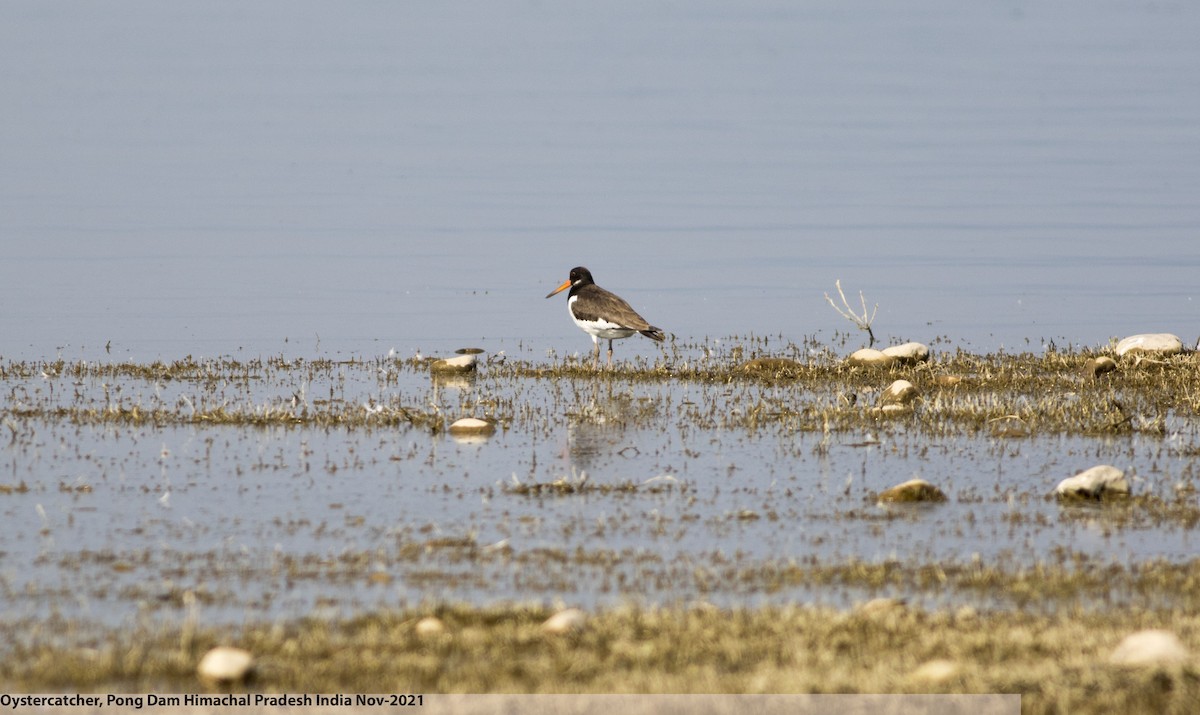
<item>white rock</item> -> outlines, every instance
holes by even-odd
[[[570,608],[555,613],[542,624],[542,629],[546,632],[551,634],[560,635],[577,632],[583,629],[586,622],[586,613],[576,608]]]
[[[913,364],[928,361],[930,356],[930,349],[925,345],[918,342],[910,342],[901,345],[893,346],[883,349],[882,353],[886,356],[892,357],[905,364]]]
[[[1172,355],[1180,353],[1183,348],[1182,340],[1176,335],[1165,333],[1158,333],[1154,334],[1140,334],[1127,337],[1118,342],[1115,351],[1118,356],[1123,356],[1130,353],[1145,353],[1163,355]]]
[[[851,365],[874,366],[885,366],[893,364],[898,360],[893,356],[887,355],[882,351],[870,348],[865,348],[854,352],[846,359]]]
[[[884,390],[881,394],[878,402],[880,406],[887,405],[901,405],[909,403],[918,396],[919,392],[915,386],[909,381],[901,379],[895,381]]]
[[[1117,370],[1117,363],[1112,359],[1106,356],[1100,356],[1087,361],[1082,369],[1083,375],[1087,378],[1093,378],[1106,373]]]
[[[915,478],[889,488],[880,493],[878,498],[879,502],[943,502],[948,499],[943,491],[925,480],[919,478]]]
[[[415,625],[415,631],[418,636],[425,637],[435,636],[444,633],[446,629],[442,620],[432,616],[421,618]]]
[[[1173,665],[1186,662],[1190,657],[1187,649],[1173,632],[1163,630],[1152,629],[1136,632],[1126,637],[1110,655],[1110,662],[1118,665],[1135,666]]]
[[[253,668],[253,656],[247,651],[239,648],[226,646],[219,646],[208,651],[202,658],[197,667],[198,676],[207,680],[221,682],[234,682],[244,680]]]
[[[477,354],[473,353],[462,354],[452,358],[435,359],[430,364],[431,371],[436,372],[443,372],[460,373],[474,371],[477,366]]]
[[[450,434],[455,435],[487,435],[492,434],[495,430],[495,424],[489,421],[472,417],[466,417],[455,421],[449,427]]]
[[[958,676],[961,669],[957,663],[944,659],[935,659],[923,663],[910,674],[910,679],[920,682],[934,684],[944,683]]]
[[[1109,465],[1098,465],[1060,482],[1055,489],[1055,494],[1060,496],[1075,497],[1100,498],[1107,495],[1129,494],[1130,488],[1123,471]]]

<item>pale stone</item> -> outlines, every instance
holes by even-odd
[[[1098,465],[1061,481],[1055,489],[1055,494],[1061,497],[1079,497],[1096,499],[1114,495],[1121,496],[1130,494],[1130,487],[1123,471],[1110,465]]]
[[[871,411],[875,414],[886,416],[896,416],[910,413],[913,409],[912,402],[919,394],[918,389],[908,381],[900,379],[895,381],[881,392],[876,407]]]
[[[1117,369],[1117,364],[1113,359],[1105,356],[1100,356],[1087,361],[1083,367],[1082,372],[1085,378],[1094,378]]]
[[[495,424],[491,421],[470,417],[458,419],[448,427],[451,435],[472,436],[489,435],[495,432]]]
[[[1173,665],[1187,662],[1190,656],[1187,649],[1174,633],[1165,630],[1151,629],[1137,632],[1126,637],[1110,655],[1110,662],[1117,665],[1141,667],[1142,666]]]
[[[1140,334],[1127,337],[1118,342],[1115,351],[1118,356],[1134,353],[1153,354],[1164,356],[1177,354],[1183,351],[1183,345],[1181,340],[1178,336],[1167,333],[1155,333],[1153,334]]]
[[[881,406],[892,404],[897,404],[901,405],[910,403],[919,395],[919,391],[911,382],[902,379],[895,381],[884,390],[880,395],[878,403]]]
[[[886,366],[891,365],[897,362],[897,358],[891,355],[887,355],[882,351],[870,348],[865,348],[854,352],[846,359],[851,365],[870,366]]]
[[[951,680],[957,677],[961,670],[960,666],[955,662],[944,659],[935,659],[923,663],[911,673],[910,679],[919,682],[933,684],[940,684]]]
[[[451,358],[442,358],[431,361],[430,366],[431,371],[439,373],[462,373],[474,371],[477,366],[477,353],[467,353]]]
[[[208,651],[202,658],[197,667],[198,676],[207,680],[219,682],[234,682],[244,680],[249,674],[253,666],[253,656],[247,651],[239,648],[226,646],[219,646]]]
[[[558,612],[551,616],[542,624],[542,628],[545,632],[556,635],[575,633],[582,630],[586,622],[586,613],[576,608],[569,608]]]
[[[881,352],[886,356],[891,357],[904,364],[914,364],[928,361],[930,357],[930,349],[925,345],[918,342],[911,342],[886,348]]]
[[[418,636],[425,637],[430,637],[439,635],[445,632],[446,628],[442,620],[432,616],[421,618],[415,625],[415,631]]]
[[[881,502],[942,502],[947,500],[946,495],[939,488],[920,478],[915,478],[887,489],[881,493],[877,499]]]

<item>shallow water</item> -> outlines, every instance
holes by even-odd
[[[880,307],[874,329],[882,341],[922,340],[940,350],[1041,352],[1048,344],[1094,346],[1134,332],[1171,331],[1194,343],[1200,243],[1200,8],[1174,3],[859,3],[377,4],[336,11],[322,4],[213,2],[186,9],[125,1],[116,5],[41,3],[12,8],[0,30],[0,248],[0,352],[6,360],[129,362],[217,356],[362,359],[444,353],[469,344],[535,362],[591,350],[558,300],[541,299],[579,263],[679,340],[722,347],[734,336],[770,336],[768,351],[815,340],[848,352],[866,340],[824,302],[836,282]],[[4,582],[13,610],[124,615],[140,601],[178,606],[178,592],[210,588],[212,609],[263,616],[430,598],[611,600],[711,598],[852,599],[824,588],[749,595],[705,593],[698,572],[738,558],[995,559],[1031,564],[1055,544],[1097,549],[1110,559],[1181,558],[1195,550],[1186,529],[1109,529],[1089,518],[1065,519],[1043,496],[1056,480],[1100,460],[1134,467],[1153,490],[1165,490],[1189,465],[1165,441],[1052,438],[1014,444],[967,436],[918,444],[901,434],[863,435],[820,452],[814,435],[685,428],[664,413],[665,431],[614,427],[566,417],[549,425],[515,424],[482,446],[398,429],[100,428],[14,422],[6,484],[27,483],[30,492],[1,496]],[[426,375],[400,372],[391,381],[247,383],[208,398],[261,407],[302,398],[414,403],[474,401],[473,391],[434,393]],[[701,387],[531,382],[490,397],[511,403],[611,401],[636,406],[649,390],[684,412]],[[917,474],[968,496],[937,510],[880,519],[864,495]],[[673,490],[529,498],[498,486],[584,476],[592,483],[674,484]],[[586,550],[600,546],[630,555],[613,575],[568,561],[557,574],[518,558],[534,549]],[[51,378],[7,390],[9,413],[32,392],[108,403],[104,386]],[[180,408],[178,386],[128,382],[125,400]],[[617,343],[618,360],[660,359],[659,347],[640,338]],[[1049,527],[1014,531],[1003,518],[1012,509],[1045,517]],[[461,580],[440,578],[448,564],[461,563]],[[445,536],[428,554],[410,546]],[[734,392],[730,409],[759,396]],[[310,569],[288,559],[321,555]],[[371,582],[362,569],[392,574]]]
[[[57,614],[117,623],[136,615],[203,613],[207,620],[274,618],[439,600],[563,602],[586,606],[707,601],[723,605],[810,602],[843,606],[881,593],[943,604],[1012,605],[1004,596],[890,583],[777,582],[768,575],[779,569],[887,563],[946,567],[980,564],[1013,572],[1047,566],[1187,561],[1195,556],[1195,528],[1184,519],[1121,519],[1101,508],[1061,506],[1047,496],[1059,480],[1095,463],[1110,462],[1131,470],[1136,493],[1172,501],[1178,487],[1195,489],[1192,461],[1198,434],[1193,420],[1179,419],[1168,436],[998,438],[982,433],[935,437],[902,420],[877,422],[862,432],[804,432],[785,419],[750,430],[730,421],[749,410],[818,407],[837,398],[800,383],[644,381],[602,375],[580,378],[516,378],[493,367],[470,379],[433,380],[421,365],[384,361],[299,365],[212,370],[220,379],[182,380],[50,374],[6,378],[4,389],[19,398],[9,418],[0,510],[6,530],[2,577],[11,617]],[[401,409],[434,409],[448,420],[473,413],[498,415],[503,429],[489,439],[461,439],[419,427],[380,422],[326,427],[249,426],[245,423],[178,425],[162,415],[264,414],[272,409],[379,416]],[[944,487],[951,501],[934,507],[880,508],[873,495],[915,475]],[[85,415],[115,407],[141,410],[148,420],[90,420]]]

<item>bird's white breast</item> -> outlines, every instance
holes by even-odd
[[[578,327],[595,338],[608,339],[617,339],[630,337],[637,331],[600,318],[595,320],[583,320],[577,317],[572,306],[579,296],[573,296],[568,299],[568,311],[572,319]]]

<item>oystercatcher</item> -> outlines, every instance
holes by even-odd
[[[568,301],[568,310],[577,326],[592,337],[594,345],[593,366],[598,366],[601,339],[608,339],[608,365],[612,364],[612,341],[629,337],[635,333],[640,333],[656,341],[663,341],[665,336],[662,330],[651,325],[634,310],[625,300],[595,284],[592,274],[587,268],[580,266],[572,269],[567,280],[545,297],[549,298],[569,288]]]

